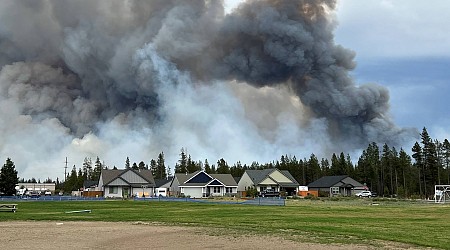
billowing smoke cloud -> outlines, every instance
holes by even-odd
[[[348,74],[355,66],[353,52],[335,44],[333,38],[335,1],[287,0],[265,0],[245,2],[226,15],[222,1],[196,0],[191,1],[171,0],[138,1],[106,0],[92,1],[46,0],[6,1],[0,2],[0,116],[0,156],[13,158],[22,177],[62,177],[64,157],[69,157],[70,164],[81,165],[83,158],[99,156],[108,165],[122,167],[127,155],[134,161],[148,161],[163,150],[172,169],[182,146],[195,158],[214,161],[222,157],[231,162],[272,161],[284,153],[302,157],[313,153],[329,157],[329,152],[354,151],[373,141],[399,146],[404,138],[410,138],[414,131],[396,127],[388,115],[389,95],[387,89],[374,84],[356,85]]]

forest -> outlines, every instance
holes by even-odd
[[[441,184],[450,184],[450,142],[446,139],[442,142],[430,137],[426,128],[423,128],[420,138],[411,148],[412,156],[408,155],[403,148],[397,149],[386,144],[380,146],[374,142],[370,143],[356,162],[352,161],[350,155],[343,152],[332,154],[331,159],[323,158],[319,160],[313,152],[309,158],[297,159],[295,155],[282,155],[280,159],[265,163],[254,162],[249,165],[238,162],[231,165],[223,158],[219,159],[215,164],[210,164],[207,159],[203,161],[194,161],[183,147],[174,168],[174,173],[190,173],[200,170],[204,170],[208,173],[230,174],[235,177],[241,177],[246,170],[272,168],[276,168],[289,171],[301,185],[306,185],[324,176],[337,175],[348,175],[366,186],[371,190],[377,192],[380,196],[406,198],[432,198],[434,191],[434,185]],[[81,168],[77,169],[75,165],[67,175],[65,181],[47,179],[43,182],[56,182],[57,188],[65,191],[78,190],[82,187],[85,180],[99,180],[101,169],[117,169],[117,166],[109,167],[97,157],[93,164],[91,158],[86,157]],[[166,167],[164,154],[162,151],[156,159],[151,159],[148,165],[143,161],[131,164],[128,156],[125,161],[124,168],[143,169],[151,169],[155,179],[162,179],[172,176],[172,169]],[[30,180],[21,179],[20,182],[37,182],[34,178]]]

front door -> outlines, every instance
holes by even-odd
[[[122,193],[123,197],[124,198],[128,198],[130,195],[130,191],[129,187],[123,187]]]

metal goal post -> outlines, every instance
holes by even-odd
[[[435,185],[435,190],[434,197],[435,203],[443,203],[450,202],[450,185]]]

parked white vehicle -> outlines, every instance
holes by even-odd
[[[364,191],[354,194],[358,197],[372,197],[372,195],[371,191]]]

